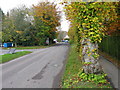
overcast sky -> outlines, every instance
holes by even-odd
[[[30,7],[34,4],[35,5],[39,3],[40,2],[46,1],[44,0],[0,0],[0,6],[4,13],[8,13],[6,12],[12,9],[21,5],[25,5],[29,8]],[[62,14],[62,18],[61,27],[62,31],[68,31],[69,27],[69,23],[68,22],[65,18],[65,16],[63,12]],[[60,8],[61,11],[62,9],[62,7],[59,3],[58,5]],[[54,0],[55,1],[59,2],[58,1],[58,0]],[[49,0],[52,1],[53,1],[53,0]]]

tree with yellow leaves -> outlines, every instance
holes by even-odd
[[[57,37],[55,37],[56,35],[56,30],[57,32],[56,26],[57,28],[60,24],[59,19],[60,21],[60,14],[58,13],[61,13],[57,10],[56,5],[56,4],[48,2],[40,2],[42,3],[37,4],[39,5],[33,6],[34,14],[34,21],[36,29],[37,36],[39,37],[38,42],[41,42],[38,44],[45,44],[46,39],[49,38],[50,42],[51,44],[53,40],[53,39]]]
[[[89,73],[99,73],[101,72],[101,68],[98,61],[99,60],[98,49],[98,42],[101,42],[102,38],[105,36],[107,28],[106,27],[106,23],[110,23],[118,19],[118,17],[116,11],[116,5],[119,3],[115,2],[116,3],[110,2],[70,2],[65,5],[65,10],[67,18],[72,24],[76,29],[74,28],[76,32],[75,34],[77,37],[77,43],[79,48],[78,49],[80,57],[82,57],[83,66],[84,72],[88,74]]]

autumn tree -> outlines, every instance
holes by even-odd
[[[46,39],[49,38],[50,42],[51,44],[53,40],[53,39],[57,37],[55,37],[56,35],[56,30],[57,32],[56,26],[57,28],[60,24],[59,20],[60,20],[59,12],[56,7],[56,4],[48,2],[40,2],[42,3],[37,4],[39,5],[33,6],[34,14],[34,21],[37,33],[38,38],[39,36],[38,42],[40,42],[40,44],[45,44]]]
[[[0,9],[0,41],[2,41],[2,22],[4,18],[4,14],[1,8]]]
[[[76,32],[75,34],[77,37],[77,43],[79,48],[78,49],[80,57],[82,57],[83,67],[85,73],[97,73],[101,72],[101,68],[98,61],[99,60],[98,49],[98,42],[101,42],[102,39],[105,35],[106,29],[107,31],[105,24],[116,20],[117,18],[116,10],[116,6],[113,4],[117,4],[118,3],[106,2],[70,2],[65,5],[65,10],[67,18],[76,28],[75,27]]]
[[[4,19],[2,21],[2,41],[3,43],[6,42],[10,42],[14,40],[12,39],[13,37],[14,29],[14,25],[12,19],[11,20],[8,14],[8,13],[7,11],[7,15],[4,15]]]
[[[26,36],[23,35],[25,35],[27,30],[30,30],[28,29],[30,24],[31,24],[28,20],[27,22],[27,18],[26,20],[28,13],[28,9],[24,6],[20,6],[20,7],[12,9],[10,12],[10,18],[12,18],[14,25],[14,29],[17,34],[14,36],[14,39],[15,43],[19,43],[29,40],[25,38],[28,38],[27,34]],[[29,34],[28,31],[27,33]]]
[[[116,7],[116,11],[118,19],[114,20],[113,21],[108,23],[109,22],[105,23],[105,24],[107,31],[106,29],[106,34],[109,35],[113,35],[117,36],[120,35],[120,18],[119,20],[120,16],[120,2],[117,2],[117,5],[116,2],[114,2],[114,4]],[[113,14],[111,11],[111,16]]]
[[[5,19],[3,20],[3,24],[2,28],[3,32],[2,31],[3,35],[2,34],[3,38],[3,42],[13,42],[17,47],[17,43],[19,45],[25,46],[26,45],[30,45],[34,44],[30,41],[35,41],[34,39],[33,32],[33,28],[34,30],[32,23],[31,19],[30,21],[31,18],[29,13],[29,9],[27,8],[23,5],[24,6],[21,6],[17,8],[15,8],[9,11],[11,12],[7,13],[7,15],[5,15]]]

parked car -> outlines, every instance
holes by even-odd
[[[62,42],[65,42],[65,40],[62,40]]]
[[[65,43],[68,43],[68,40],[65,40]]]
[[[68,40],[62,40],[62,42],[68,43]]]

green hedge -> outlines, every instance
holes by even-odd
[[[101,43],[99,43],[99,49],[102,51],[107,53],[111,56],[119,60],[120,60],[120,36],[108,36],[104,38],[103,39]]]

